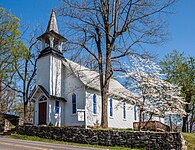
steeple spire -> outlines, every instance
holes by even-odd
[[[50,14],[50,19],[47,27],[46,32],[52,31],[52,30],[57,33],[58,33],[58,28],[56,18],[55,12],[52,8],[51,16]]]
[[[42,49],[43,49],[40,53],[39,58],[50,54],[55,55],[61,57],[63,57],[62,49],[63,43],[67,41],[67,39],[63,37],[63,36],[58,33],[58,28],[56,19],[55,12],[56,11],[52,10],[49,21],[46,31],[46,32],[37,38],[39,40],[42,42]]]

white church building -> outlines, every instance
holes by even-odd
[[[65,58],[62,53],[62,44],[67,41],[63,36],[58,33],[58,30],[55,13],[56,12],[52,11],[46,32],[39,37],[38,38],[42,43],[43,50],[40,53],[37,62],[37,74],[36,85],[35,89],[31,92],[30,100],[34,102],[34,125],[45,125],[52,124],[56,126],[82,126],[89,127],[96,126],[100,125],[101,121],[101,116],[102,106],[100,90],[99,75],[98,73]],[[108,100],[108,127],[113,128],[133,128],[133,122],[138,121],[138,119],[136,116],[136,111],[134,105],[129,103],[125,102],[132,93],[124,87],[117,81],[112,78],[110,82],[109,93],[110,97]]]

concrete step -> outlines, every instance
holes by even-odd
[[[15,132],[15,131],[14,127],[13,129],[9,129],[2,132],[1,135],[10,135]]]
[[[4,135],[3,132],[0,132],[0,136]]]

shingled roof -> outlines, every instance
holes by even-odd
[[[100,91],[100,84],[99,73],[98,73],[95,71],[90,70],[90,69],[80,65],[74,62],[67,59],[63,60],[62,59],[63,64],[77,76],[84,85],[90,88]],[[132,93],[123,86],[116,80],[112,78],[111,77],[109,88],[109,92],[110,96],[119,99],[125,99],[132,103],[136,102],[133,100],[134,96]]]
[[[38,88],[40,88],[43,93],[44,93],[46,97],[54,100],[59,100],[67,102],[67,100],[65,98],[52,95],[51,96],[48,92],[43,86],[39,85],[36,87],[35,86],[29,97],[29,99],[31,99],[36,91],[37,91]]]

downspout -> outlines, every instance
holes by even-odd
[[[85,109],[84,113],[84,117],[85,123],[84,121],[85,125],[85,129],[87,129],[87,104],[86,91],[87,93],[86,88],[87,87],[84,87],[86,92],[85,91],[85,106],[84,110]]]

